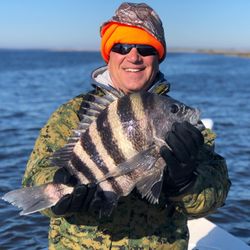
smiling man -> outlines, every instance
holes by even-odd
[[[136,45],[132,47],[134,45],[128,44],[117,44],[110,50],[110,57],[108,63],[108,69],[110,73],[112,84],[115,88],[121,90],[126,93],[136,91],[147,88],[153,81],[159,71],[159,67],[157,51],[152,47],[148,45]],[[143,50],[149,50],[149,54],[151,50],[152,53],[147,56],[142,56],[139,51],[140,47]],[[122,49],[122,55],[120,52]],[[127,52],[127,54],[123,53]]]
[[[166,162],[162,190],[158,204],[152,205],[146,199],[142,199],[135,190],[126,197],[121,198],[110,217],[99,219],[94,212],[100,210],[107,202],[101,192],[97,193],[98,187],[90,187],[79,183],[66,169],[51,165],[50,156],[58,149],[62,147],[67,143],[67,139],[77,127],[84,111],[89,108],[89,102],[93,96],[87,93],[74,98],[54,112],[48,122],[41,131],[29,160],[23,182],[24,186],[40,185],[52,181],[74,186],[73,194],[63,196],[55,206],[42,212],[51,218],[49,236],[49,249],[187,249],[189,236],[187,225],[187,218],[205,216],[224,204],[230,185],[225,160],[214,152],[214,141],[215,135],[209,130],[200,131],[187,122],[174,124],[171,131],[165,136],[168,147],[162,146],[161,151],[162,160]],[[123,3],[112,18],[101,26],[101,54],[107,65],[96,70],[92,74],[93,79],[99,86],[90,92],[96,95],[104,95],[103,88],[113,88],[126,94],[142,90],[153,92],[157,94],[166,94],[169,90],[169,85],[159,70],[159,65],[164,59],[166,55],[166,47],[163,27],[160,19],[154,10],[145,4]],[[94,150],[96,145],[90,145],[89,150]]]
[[[146,89],[153,84],[159,71],[159,63],[165,58],[166,52],[166,47],[163,28],[160,20],[156,13],[145,5],[141,4],[134,5],[125,3],[116,11],[116,15],[102,25],[101,30],[101,35],[102,39],[101,44],[101,53],[105,61],[108,65],[108,69],[105,75],[109,78],[108,83],[114,87],[126,93]],[[100,78],[97,78],[96,81],[104,81]]]

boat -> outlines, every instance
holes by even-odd
[[[244,242],[210,221],[205,218],[201,218],[197,219],[189,220],[188,223],[189,232],[190,236],[188,250],[250,250],[250,246],[249,246]],[[214,124],[213,120],[209,118],[201,120],[206,128],[212,129]]]
[[[250,250],[250,246],[249,246],[244,242],[240,239],[234,236],[215,224],[205,218],[196,219],[190,220],[189,219],[188,224],[190,236],[188,250]]]

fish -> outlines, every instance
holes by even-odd
[[[167,95],[160,95],[145,91],[140,91],[126,95],[112,88],[98,87],[103,93],[103,97],[90,93],[81,108],[80,113],[81,118],[78,127],[72,133],[65,146],[55,152],[51,158],[51,164],[65,169],[77,179],[77,184],[98,185],[93,201],[104,198],[106,204],[100,210],[99,216],[110,216],[120,197],[129,195],[135,187],[142,197],[152,204],[158,203],[162,187],[164,170],[167,166],[165,161],[160,154],[160,148],[164,145],[171,149],[164,140],[166,133],[170,131],[173,123],[186,121],[198,127],[200,116],[200,111],[185,104]],[[73,192],[74,187],[63,184],[50,182],[40,186],[26,187],[8,192],[1,198],[22,209],[19,215],[27,215],[53,206],[65,195]]]

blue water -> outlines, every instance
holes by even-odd
[[[171,83],[171,95],[192,106],[200,108],[204,117],[212,118],[215,123],[214,129],[218,136],[215,150],[227,159],[229,174],[233,184],[227,199],[225,206],[208,218],[250,245],[250,147],[250,107],[249,103],[250,97],[249,85],[250,81],[250,59],[217,55],[196,54],[188,53],[169,53],[165,62],[161,63],[161,69]],[[0,50],[0,181],[0,196],[9,191],[20,187],[26,163],[40,129],[45,123],[51,114],[57,107],[71,98],[90,89],[90,72],[103,63],[99,53],[91,52],[60,52],[38,51],[14,51]],[[19,216],[16,208],[0,200],[0,249],[41,249],[47,247],[48,219],[38,213],[30,216]]]

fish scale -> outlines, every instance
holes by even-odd
[[[144,91],[126,95],[111,88],[106,88],[99,86],[100,91],[105,95],[101,97],[90,93],[86,103],[82,105],[80,112],[81,121],[66,145],[54,153],[51,159],[53,164],[66,169],[77,178],[79,184],[97,184],[97,191],[92,202],[96,200],[102,200],[104,204],[99,216],[110,215],[118,201],[119,197],[128,195],[135,188],[151,203],[157,203],[160,195],[163,179],[163,174],[166,164],[159,154],[160,147],[165,144],[164,138],[167,132],[171,130],[173,123],[187,121],[195,125],[199,122],[199,111],[189,107],[178,101],[168,96],[162,96]],[[53,182],[40,186],[15,190],[4,195],[3,199],[23,209],[22,214],[29,214],[53,206],[64,195],[72,192],[74,188],[63,184],[55,184]],[[32,190],[32,196],[26,198]]]

